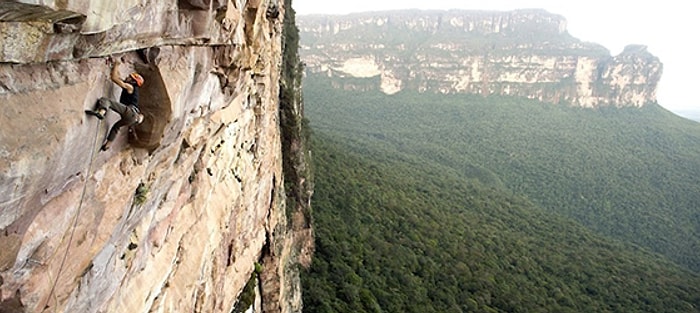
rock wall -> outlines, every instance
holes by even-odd
[[[364,90],[378,89],[390,95],[406,88],[423,92],[515,95],[556,103],[562,102],[584,107],[613,106],[639,106],[656,101],[656,92],[662,69],[662,63],[641,45],[629,45],[619,56],[611,56],[608,50],[598,44],[582,42],[568,34],[564,17],[541,10],[520,10],[507,12],[475,11],[413,11],[376,12],[338,16],[311,15],[298,17],[302,44],[301,53],[309,73],[330,76],[339,88]],[[370,80],[358,80],[353,78],[375,78]]]
[[[258,300],[252,304],[253,312],[296,312],[301,311],[297,267],[300,258],[307,261],[313,248],[310,221],[290,221],[289,216],[305,216],[287,207],[282,145],[279,98],[285,4],[264,0],[143,0],[109,1],[97,0],[0,2],[0,129],[0,312],[229,312],[249,308],[240,306],[245,284],[252,280]],[[107,56],[124,59],[121,76],[137,69],[145,78],[140,104],[146,118],[132,135],[123,129],[109,151],[98,151],[110,127],[119,117],[111,111],[103,122],[85,114],[101,96],[117,99],[120,91],[109,79]]]

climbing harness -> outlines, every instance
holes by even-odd
[[[97,142],[97,138],[102,120],[98,119],[97,125],[91,148],[90,160],[88,165],[86,177],[84,185],[82,190],[78,207],[75,216],[69,237],[67,246],[58,270],[58,271],[54,280],[42,312],[46,310],[49,307],[48,304],[54,294],[56,285],[59,279],[67,258],[77,225],[81,211],[88,184],[88,180],[91,176],[92,168],[95,152],[95,146]],[[56,303],[58,302],[56,298]]]

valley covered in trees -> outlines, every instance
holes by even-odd
[[[403,92],[390,96],[378,92],[352,93],[331,88],[326,80],[310,77],[305,82],[306,114],[311,124],[315,191],[313,202],[317,249],[311,269],[303,275],[305,312],[700,312],[700,124],[677,117],[654,103],[639,109],[582,109],[515,98],[422,94]]]

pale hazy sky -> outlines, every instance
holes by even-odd
[[[330,0],[293,0],[292,5],[298,15],[322,13],[327,14],[345,14],[355,12],[404,9],[432,9],[507,10],[529,8],[540,8],[567,18],[569,33],[582,40],[598,43],[609,49],[613,55],[618,54],[627,44],[642,44],[648,46],[648,51],[659,58],[664,65],[663,74],[659,86],[657,97],[660,104],[673,111],[688,110],[700,110],[700,89],[695,80],[700,72],[700,46],[698,32],[700,32],[700,15],[695,8],[695,2],[688,0],[647,1],[585,0],[574,1],[562,0],[483,0],[479,1],[463,0],[364,0],[334,1]]]

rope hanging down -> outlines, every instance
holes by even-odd
[[[61,262],[56,276],[54,280],[42,312],[49,308],[49,302],[55,291],[55,288],[65,264],[73,239],[75,231],[79,218],[88,183],[88,180],[91,176],[92,168],[95,152],[95,146],[96,144],[101,122],[99,119],[97,125],[95,132],[90,156],[90,160],[88,165],[87,172],[84,185],[81,194],[79,203],[71,229],[67,246]],[[56,299],[56,304],[57,306],[58,299]]]

